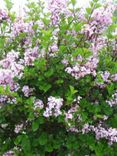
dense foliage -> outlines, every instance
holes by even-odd
[[[0,10],[0,97],[0,155],[7,156],[117,156],[117,69],[117,20],[115,16],[117,6],[111,2],[100,4],[98,0],[92,0],[89,7],[85,9],[78,8],[75,0],[49,0],[47,8],[44,8],[45,4],[40,0],[37,3],[29,1],[23,17],[17,17],[12,10],[12,4],[9,0],[5,0],[7,10]]]

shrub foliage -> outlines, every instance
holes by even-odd
[[[24,16],[17,16],[12,10],[12,4],[9,0],[5,0],[6,4],[6,10],[0,10],[0,98],[0,155],[7,156],[87,156],[117,156],[117,69],[117,23],[115,15],[117,6],[111,2],[100,4],[98,0],[92,0],[87,8],[83,9],[78,7],[75,0],[49,0],[47,8],[42,0],[35,2],[29,1],[25,10]]]

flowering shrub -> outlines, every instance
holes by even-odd
[[[7,0],[7,10],[0,10],[0,50],[1,54],[0,59],[0,155],[7,156],[87,156],[117,156],[117,150],[117,69],[117,28],[116,19],[114,15],[117,7],[112,2],[100,4],[98,0],[92,0],[89,7],[83,10],[77,7],[75,0],[49,0],[48,9],[44,9],[44,2],[40,1],[36,2],[28,2],[24,17],[18,17],[11,11],[12,3]]]

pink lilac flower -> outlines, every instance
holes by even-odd
[[[106,129],[100,125],[97,126],[99,127],[95,127],[91,129],[95,132],[96,138],[98,140],[102,138],[104,138],[108,140],[109,142],[109,143],[113,144],[111,143],[117,142],[117,129],[115,128],[111,128],[111,127]]]
[[[65,120],[67,124],[70,128],[69,127],[70,132],[73,127],[70,127],[74,125],[70,125],[72,124],[68,121],[72,120],[72,122],[73,122],[75,118],[74,119],[74,114],[78,120],[81,121],[82,120],[80,114],[77,113],[77,116],[76,113],[78,111],[79,107],[78,103],[79,104],[81,99],[83,98],[79,96],[75,99],[74,99],[73,103],[75,104],[66,112],[65,113]]]
[[[72,127],[68,129],[68,131],[78,133],[79,131],[77,128],[73,127]]]
[[[57,25],[59,23],[60,17],[60,13],[62,13],[66,12],[66,6],[67,2],[66,4],[67,0],[49,0],[49,9],[51,12],[51,17],[52,23],[53,25]]]
[[[67,67],[65,70],[66,72],[70,74],[74,77],[76,78],[74,79],[78,79],[90,74],[93,74],[91,75],[96,76],[96,70],[99,60],[97,58],[91,57],[90,57],[87,62],[83,65],[78,64],[78,63],[72,67]]]
[[[32,22],[28,23],[24,22],[24,21],[20,16],[15,22],[13,28],[13,34],[14,36],[18,36],[19,34],[25,32],[30,34],[27,35],[31,34],[35,33],[34,32],[32,28],[33,24]]]
[[[6,86],[7,85],[8,85],[12,86],[14,84],[13,79],[14,75],[13,75],[11,70],[7,69],[0,69],[0,85]]]
[[[0,105],[4,103],[5,103],[5,102],[8,98],[8,96],[2,95],[0,95]]]
[[[106,47],[106,38],[101,36],[102,37],[97,36],[99,37],[95,39],[97,40],[95,40],[91,43],[90,50],[92,51],[94,56],[98,56],[98,51],[101,50],[105,45]]]
[[[68,64],[68,60],[64,58],[61,62],[62,62],[62,65],[63,63],[66,67]]]
[[[55,116],[56,117],[62,114],[61,110],[60,110],[63,104],[63,99],[61,98],[57,98],[50,96],[48,99],[48,101],[46,109],[43,114],[45,117]]]
[[[111,75],[109,71],[99,71],[97,74],[96,82],[95,82],[97,86],[101,88],[105,88],[106,86],[112,82],[111,77]],[[98,77],[99,75],[99,79]],[[101,81],[100,82],[100,80],[101,80]]]
[[[14,156],[14,151],[11,150],[3,154],[3,156]]]
[[[12,63],[13,62],[17,61],[15,60],[18,59],[19,53],[16,52],[12,50],[12,51],[7,54],[6,58],[0,61],[0,64],[2,67],[7,69]]]
[[[106,101],[109,105],[111,107],[115,105],[117,105],[117,89],[114,94],[112,96],[111,100],[108,100]]]
[[[98,140],[104,138],[108,140],[109,144],[114,144],[112,143],[117,142],[117,129],[115,128],[110,127],[108,128],[104,128],[102,125],[102,124],[97,125],[96,127],[92,125],[86,124],[85,124],[82,129],[82,133],[85,134],[85,133],[94,132],[96,136],[97,141]]]
[[[112,24],[112,20],[114,9],[115,11],[115,6],[111,3],[112,4],[107,4],[106,8],[105,6],[98,8],[94,10],[91,17],[102,26],[107,26],[111,24]]]
[[[86,123],[86,125],[85,123],[82,129],[82,133],[84,134],[89,132],[90,131],[89,124]]]
[[[117,73],[112,75],[111,76],[112,81],[117,82]]]
[[[23,65],[18,62],[19,54],[19,53],[12,50],[12,51],[7,54],[6,58],[0,61],[0,65],[5,69],[7,70],[8,68],[12,73],[12,74],[14,77],[17,76],[23,71],[24,67]]]
[[[4,87],[8,86],[7,85],[9,86],[11,91],[17,91],[18,87],[19,88],[18,84],[14,82],[14,77],[18,76],[16,77],[21,78],[22,72],[24,68],[24,67],[19,61],[18,63],[19,53],[15,52],[12,49],[12,51],[8,53],[4,59],[0,61],[0,66],[3,68],[0,68],[0,84]]]
[[[3,20],[7,20],[8,22],[9,18],[9,17],[6,11],[1,9],[0,10],[0,22],[5,21]]]
[[[23,85],[22,92],[24,93],[25,97],[29,97],[31,94],[33,90],[33,88],[29,88],[29,86],[25,85],[24,87]]]
[[[69,119],[73,119],[74,113],[76,113],[78,110],[79,106],[78,105],[74,105],[76,106],[72,106],[66,113],[65,111],[65,120],[67,123]],[[78,114],[78,116],[79,116],[79,115]]]
[[[34,103],[34,110],[39,109],[37,108],[42,109],[44,108],[44,106],[43,101],[39,99],[36,99]]]
[[[107,5],[105,8],[105,6],[98,8],[94,10],[89,21],[88,20],[88,24],[85,24],[83,30],[82,28],[82,33],[84,33],[87,39],[91,41],[92,41],[92,45],[91,48],[95,55],[96,53],[97,55],[98,50],[99,50],[105,45],[105,41],[107,41],[100,35],[102,35],[104,31],[107,27],[108,26],[112,24],[112,21],[113,13],[115,9],[114,5],[110,4],[112,5]]]
[[[36,47],[27,49],[26,50],[24,54],[24,59],[25,65],[33,65],[34,60],[39,57],[38,51],[38,47]]]
[[[51,51],[54,52],[58,51],[58,47],[56,43],[54,43],[50,48]]]
[[[106,71],[104,71],[101,75],[103,79],[104,82],[110,82],[109,78],[110,76],[110,72]]]
[[[22,129],[23,128],[23,124],[19,124],[15,126],[15,130],[14,131],[15,133],[19,133]]]

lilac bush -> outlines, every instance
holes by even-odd
[[[90,1],[90,6],[84,9],[77,7],[76,0],[49,0],[48,5],[46,9],[43,1],[33,2],[29,1],[25,10],[25,15],[19,18],[15,13],[11,11],[12,4],[9,0],[5,0],[6,4],[6,10],[0,10],[0,92],[0,155],[7,156],[94,156],[117,156],[117,117],[116,113],[117,107],[117,25],[116,13],[117,5],[111,2],[101,4],[98,0],[94,0]]]

